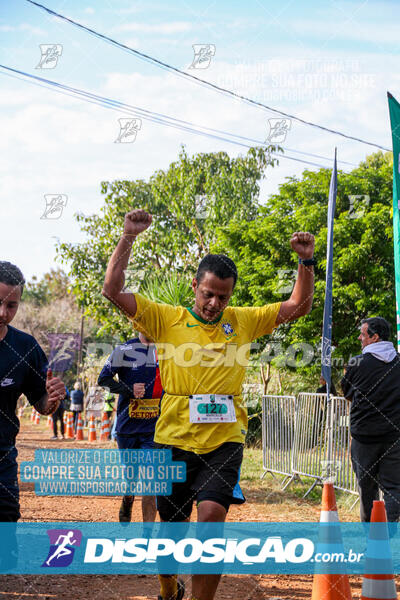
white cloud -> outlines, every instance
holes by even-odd
[[[118,32],[135,32],[155,34],[166,35],[173,35],[173,34],[186,32],[192,30],[192,23],[177,21],[175,22],[154,24],[134,23],[127,23],[114,27],[113,31]]]
[[[128,8],[113,8],[112,11],[113,14],[121,15],[136,14],[143,12],[143,8],[136,6],[132,6]]]
[[[139,38],[129,38],[123,41],[126,46],[136,49],[139,49],[141,44]]]
[[[353,43],[360,41],[367,42],[371,48],[376,44],[389,44],[393,47],[393,40],[397,40],[398,36],[398,24],[394,21],[391,23],[387,21],[381,24],[377,21],[363,22],[358,15],[348,19],[344,14],[341,19],[301,20],[296,19],[285,24],[286,28],[289,32],[294,31],[303,37],[310,36],[314,39],[322,39],[328,42],[339,40],[347,40]]]
[[[52,264],[54,236],[74,242],[81,240],[82,235],[72,216],[77,210],[88,214],[98,211],[104,200],[100,192],[100,182],[106,180],[147,178],[158,169],[164,169],[177,158],[181,143],[185,144],[189,154],[225,150],[232,156],[246,153],[246,148],[172,129],[144,120],[134,144],[114,144],[119,131],[118,118],[126,115],[82,102],[8,79],[0,100],[1,151],[3,157],[0,166],[1,221],[11,225],[3,231],[0,254],[9,256],[11,248],[13,259],[27,275],[44,273]],[[390,138],[385,91],[388,87],[396,95],[399,89],[400,77],[392,75],[398,57],[388,55],[383,66],[380,56],[364,55],[363,59],[377,79],[375,86],[339,94],[340,88],[330,87],[336,95],[325,101],[317,96],[318,85],[305,100],[292,101],[283,95],[276,101],[268,100],[267,94],[276,89],[282,95],[288,88],[272,88],[269,64],[261,62],[248,66],[245,74],[242,66],[214,59],[208,69],[199,76],[218,83],[227,82],[227,73],[234,89],[240,88],[246,96],[257,97],[265,93],[265,102],[314,122],[361,137],[390,145]],[[164,71],[151,70],[152,74],[108,72],[99,82],[99,90],[88,84],[87,89],[112,98],[202,125],[262,140],[266,139],[268,118],[275,115],[205,89]],[[332,157],[334,145],[338,146],[339,159],[357,162],[374,149],[293,122],[284,146]],[[275,191],[287,175],[300,174],[307,166],[282,158],[278,168],[267,171],[267,179],[262,185],[262,198]],[[62,193],[68,195],[68,203],[62,219],[51,223],[41,221],[45,193]],[[301,66],[282,59],[276,71],[297,76],[304,72]],[[323,55],[327,59],[348,54]],[[319,163],[319,159],[295,156]]]
[[[155,4],[153,1],[150,6],[148,2],[144,3],[145,2],[124,8],[122,8],[119,6],[113,5],[110,11],[111,12],[116,15],[126,15],[144,13],[150,9],[154,12],[160,12],[166,9],[168,10],[168,6],[164,4]]]
[[[16,32],[21,31],[28,32],[33,35],[45,35],[45,31],[37,27],[35,27],[28,23],[22,23],[16,26],[8,25],[0,25],[0,31],[7,32]]]

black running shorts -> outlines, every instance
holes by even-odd
[[[161,520],[178,522],[183,521],[190,517],[192,511],[193,501],[199,502],[209,500],[219,503],[228,511],[230,504],[239,504],[246,502],[239,485],[240,469],[243,457],[243,445],[235,442],[226,442],[213,451],[203,454],[198,454],[167,445],[156,444],[157,448],[172,449],[172,460],[177,461],[182,461],[186,463],[186,482],[172,483],[172,494],[168,496],[157,496],[157,506]]]

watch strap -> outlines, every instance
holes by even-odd
[[[316,262],[315,258],[305,259],[299,258],[298,264],[302,264],[305,266],[316,266],[317,262]]]

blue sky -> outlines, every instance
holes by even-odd
[[[126,2],[121,0],[89,2],[44,0],[44,5],[125,44],[204,79],[304,119],[391,147],[386,90],[400,98],[398,5],[394,2],[273,2],[269,0],[202,2]],[[2,258],[17,263],[27,278],[46,272],[55,265],[54,239],[77,242],[83,239],[73,215],[78,212],[96,214],[103,203],[99,184],[104,180],[145,178],[176,159],[182,143],[190,153],[226,150],[232,156],[246,152],[244,148],[143,121],[134,143],[117,143],[120,114],[1,74],[1,197],[0,220],[4,224],[0,244]],[[3,0],[0,6],[1,64],[167,115],[264,141],[270,131],[268,120],[278,115],[221,95],[158,68],[49,15],[24,0]],[[288,154],[328,166],[336,145],[339,160],[356,164],[375,149],[292,121],[284,143]],[[287,176],[300,174],[307,165],[283,159],[262,184],[261,199],[276,191]],[[207,69],[189,70],[194,56],[192,44],[213,44],[216,50]],[[36,69],[41,57],[39,44],[56,44],[63,47],[54,69]],[[68,200],[58,219],[41,219],[45,208],[45,195],[58,194]],[[328,158],[320,161],[292,151],[314,153]],[[352,166],[341,164],[345,171]]]

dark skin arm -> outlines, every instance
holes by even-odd
[[[286,322],[289,322],[307,314],[311,311],[314,291],[314,270],[313,266],[307,266],[299,264],[297,278],[290,298],[282,303],[276,321],[276,325]],[[292,248],[300,258],[305,259],[313,258],[315,241],[312,234],[304,232],[297,232],[293,234],[290,243]]]
[[[107,298],[123,312],[131,318],[136,314],[137,308],[135,297],[133,293],[123,291],[125,278],[123,273],[127,268],[133,243],[137,235],[146,230],[150,225],[152,221],[152,216],[144,210],[136,209],[125,214],[124,228],[124,232],[117,245],[111,257],[107,267],[102,293]]]
[[[106,297],[122,311],[130,317],[135,316],[137,310],[136,299],[133,293],[123,291],[124,283],[124,272],[127,268],[133,243],[137,236],[148,228],[152,221],[152,216],[144,210],[136,209],[126,214],[124,224],[124,232],[117,245],[110,259],[106,272],[102,293]],[[294,320],[310,312],[312,304],[314,281],[313,267],[307,267],[299,264],[298,276],[290,298],[282,304],[276,321],[276,325]],[[291,246],[300,258],[312,258],[314,250],[314,237],[311,233],[297,232],[291,238]]]

